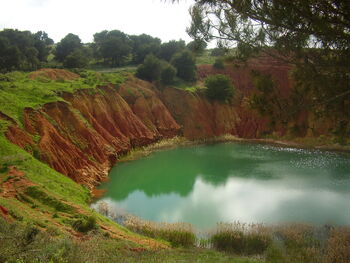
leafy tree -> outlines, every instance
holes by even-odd
[[[48,37],[46,33],[45,34],[46,39],[38,38],[38,33],[34,34],[28,31],[22,31],[10,29],[6,29],[0,32],[0,70],[4,71],[17,70],[31,70],[40,67],[41,63],[46,61],[49,50]]]
[[[265,53],[295,65],[294,79],[296,80],[296,88],[307,96],[314,98],[315,103],[311,104],[306,101],[301,107],[308,107],[313,106],[313,110],[324,115],[331,115],[340,121],[348,120],[350,115],[350,108],[345,106],[350,102],[350,91],[348,83],[350,83],[350,36],[349,32],[350,24],[350,2],[337,0],[297,0],[291,1],[277,0],[198,0],[191,10],[192,22],[187,32],[196,39],[210,40],[215,39],[225,46],[233,46],[237,48],[238,57],[245,59],[250,56],[258,54]]]
[[[204,40],[200,39],[196,39],[187,44],[187,48],[191,51],[196,55],[202,55],[205,50],[207,46],[207,44]]]
[[[70,53],[65,59],[63,63],[64,67],[69,68],[83,68],[87,66],[89,61],[88,57],[85,52],[84,54],[82,47],[81,49],[77,49]]]
[[[177,72],[176,68],[171,65],[168,63],[164,63],[163,67],[161,71],[160,80],[161,78],[161,83],[164,85],[170,85],[174,83],[174,80],[176,76]]]
[[[49,54],[52,46],[54,43],[54,41],[50,38],[49,38],[47,33],[43,31],[39,31],[33,35],[35,40],[34,45],[38,52],[38,59],[41,61],[46,61]]]
[[[196,77],[196,70],[195,59],[191,52],[187,50],[184,50],[174,55],[171,61],[171,64],[176,68],[177,72],[177,76],[182,79],[188,81],[194,81]]]
[[[83,47],[83,43],[82,45],[81,40],[77,35],[70,33],[64,37],[57,45],[54,53],[55,55],[55,59],[60,62],[64,62],[67,56],[74,52],[75,50],[80,49]]]
[[[214,100],[220,101],[222,102],[230,100],[234,96],[235,90],[231,82],[230,78],[224,75],[218,74],[216,75],[212,75],[206,78],[205,83],[206,88],[207,86],[206,95],[209,99]]]
[[[186,46],[184,41],[182,40],[177,41],[175,40],[171,40],[171,41],[164,43],[161,45],[160,50],[158,54],[158,57],[169,62],[175,54],[185,49]]]
[[[7,38],[3,37],[0,37],[0,70],[5,71],[10,71],[14,69],[18,69],[20,66],[20,60],[21,60],[20,56],[20,52],[18,48],[14,46],[11,46]]]
[[[129,37],[124,33],[118,30],[106,31],[107,30],[94,34],[95,50],[95,54],[104,60],[104,63],[110,66],[119,66],[123,65],[131,54],[132,48],[132,43]]]
[[[161,41],[159,38],[154,38],[151,36],[144,34],[140,35],[129,36],[132,42],[132,56],[133,54],[132,62],[136,64],[139,64],[143,62],[145,58],[148,54],[156,54],[158,53],[160,49]]]
[[[161,71],[161,66],[162,62],[156,57],[152,54],[148,55],[147,55],[145,59],[143,64],[138,67],[136,72],[136,76],[142,79],[149,81],[154,81],[159,80]]]

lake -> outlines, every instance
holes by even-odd
[[[293,222],[298,222],[320,224],[350,224],[350,155],[323,151],[299,149],[261,144],[239,143],[222,143],[216,144],[185,147],[157,152],[136,161],[118,163],[110,172],[110,180],[106,183],[102,184],[100,188],[105,189],[106,193],[100,200],[107,202],[109,206],[117,211],[124,211],[148,220],[164,222],[185,222],[192,223],[197,229],[205,229],[213,227],[219,222],[227,222],[264,223],[269,224]]]

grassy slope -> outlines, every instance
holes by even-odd
[[[165,250],[154,252],[130,252],[129,248],[145,246],[145,242],[152,242],[119,226],[108,219],[94,212],[89,208],[88,203],[90,198],[88,190],[39,161],[21,148],[7,141],[3,134],[9,123],[0,119],[0,193],[4,191],[4,183],[9,180],[13,180],[15,189],[17,180],[21,181],[21,178],[9,178],[8,173],[11,166],[15,166],[17,170],[24,172],[25,181],[33,182],[36,192],[33,194],[25,190],[31,186],[22,189],[16,188],[17,196],[12,198],[0,198],[0,204],[8,209],[11,216],[25,225],[29,223],[40,229],[59,233],[59,239],[72,240],[67,233],[72,231],[72,225],[78,220],[91,216],[97,219],[97,224],[108,230],[108,236],[120,235],[121,239],[104,239],[103,255],[112,263],[113,254],[123,258],[123,261],[132,262],[234,262],[258,262],[245,259],[241,259],[209,250],[183,249]],[[39,108],[46,103],[63,99],[58,95],[62,92],[73,92],[78,89],[93,89],[98,85],[109,83],[119,84],[125,80],[125,74],[102,74],[90,72],[84,73],[85,78],[71,81],[52,81],[47,79],[35,80],[30,80],[27,73],[13,72],[8,74],[0,76],[0,111],[13,119],[21,126],[22,124],[23,109],[27,107]],[[63,204],[73,209],[66,211],[62,211],[54,204]],[[61,253],[62,247],[56,247],[57,251],[52,247],[50,253]],[[115,254],[115,247],[122,247],[124,252],[120,254]],[[97,256],[97,250],[91,247],[85,252],[92,251]],[[96,231],[100,234],[106,232],[99,227]],[[87,246],[90,244],[82,241],[81,246]],[[37,245],[39,249],[45,250],[43,245]],[[19,251],[19,255],[27,255]],[[0,237],[5,234],[0,231]],[[47,201],[48,197],[53,203]],[[62,254],[62,258],[68,258]]]

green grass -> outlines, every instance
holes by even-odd
[[[147,251],[125,240],[117,239],[112,239],[98,230],[90,231],[87,235],[85,239],[80,241],[71,237],[58,232],[54,228],[49,228],[45,231],[41,231],[40,228],[30,223],[19,223],[9,224],[0,218],[0,258],[0,262],[17,262],[30,263],[35,262],[39,263],[54,262],[68,262],[81,263],[89,262],[104,263],[127,262],[131,263],[135,262],[202,262],[206,263],[219,262],[246,263],[263,263],[264,261],[230,255],[206,249],[167,249],[155,251]]]
[[[12,72],[0,75],[0,111],[13,119],[20,125],[22,124],[23,110],[27,107],[36,109],[41,107],[46,103],[58,101],[62,101],[61,92],[67,92],[72,93],[80,89],[94,89],[98,86],[105,85],[109,83],[115,84],[117,86],[124,82],[127,77],[127,73],[110,73],[106,74],[102,73],[98,73],[91,71],[80,71],[79,73],[82,77],[75,80],[59,80],[55,81],[43,78],[35,80],[28,79],[28,73],[18,72]]]
[[[197,57],[196,58],[196,63],[197,65],[206,64],[213,64],[215,61],[217,57],[213,56],[210,55],[211,50],[205,50],[204,53]]]

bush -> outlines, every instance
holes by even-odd
[[[225,68],[224,61],[222,58],[217,58],[214,63],[213,66],[214,68],[219,69],[223,69]]]
[[[206,88],[207,86],[206,95],[210,100],[227,101],[234,97],[235,90],[231,82],[230,78],[224,75],[218,74],[217,75],[213,75],[206,78],[205,83]]]
[[[57,199],[53,197],[48,195],[46,192],[42,191],[39,187],[35,186],[33,186],[26,188],[25,193],[25,194],[37,200],[43,204],[51,207],[58,211],[65,212],[72,212],[75,210],[69,205],[64,203]]]
[[[177,76],[182,79],[186,81],[194,81],[196,78],[196,70],[195,59],[191,52],[187,50],[184,50],[174,55],[171,61],[171,63],[177,70]]]
[[[94,216],[88,216],[90,217],[79,219],[77,219],[73,224],[73,228],[78,231],[84,233],[85,233],[89,231],[97,228],[96,219]]]
[[[149,81],[154,81],[159,80],[161,71],[161,60],[160,60],[152,54],[148,55],[147,55],[143,63],[137,68],[136,75],[139,78]]]
[[[167,63],[166,64],[163,68],[161,72],[161,77],[160,75],[161,83],[165,85],[169,85],[173,83],[174,81],[175,75],[176,77],[177,72],[176,68],[175,68],[171,65]]]
[[[75,50],[75,51],[71,53],[64,59],[63,66],[66,68],[83,68],[87,66],[88,64],[88,59],[83,53],[81,50]]]

